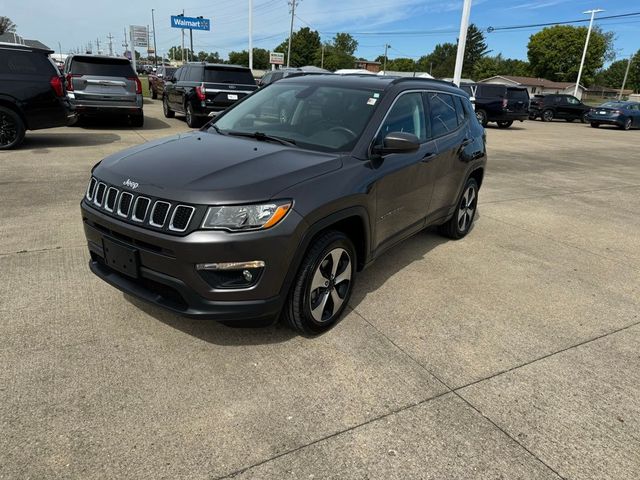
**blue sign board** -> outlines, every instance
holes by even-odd
[[[171,27],[175,28],[197,30],[210,31],[210,19],[199,18],[180,16],[171,16]]]

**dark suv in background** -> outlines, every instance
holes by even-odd
[[[166,80],[173,77],[177,69],[176,67],[164,66],[159,66],[155,72],[150,73],[148,77],[149,87],[151,94],[152,99],[162,98],[164,94],[164,88]]]
[[[63,126],[73,122],[73,116],[65,95],[64,81],[54,63],[48,58],[52,51],[38,49],[10,43],[0,43],[0,150],[17,147],[24,139],[25,131]]]
[[[307,67],[291,68],[283,68],[267,72],[259,81],[258,86],[263,87],[279,80],[293,76],[315,75],[322,74],[327,74],[331,73],[330,71],[313,66],[305,66]]]
[[[523,87],[514,87],[498,84],[491,84],[476,83],[472,84],[462,84],[460,87],[475,99],[475,111],[479,122],[486,127],[489,122],[496,122],[499,128],[507,128],[511,126],[514,121],[523,121],[527,119],[529,115],[529,95],[527,89]]]
[[[163,97],[163,107],[165,117],[172,118],[176,112],[184,114],[189,127],[194,128],[199,127],[204,121],[225,109],[254,91],[258,88],[249,68],[239,66],[204,63],[189,63],[177,69],[170,79],[165,78],[165,89]]]
[[[466,236],[472,228],[486,161],[485,133],[475,116],[467,94],[448,83],[429,79],[358,76],[321,75],[282,79],[223,112],[205,129],[162,139],[108,157],[94,167],[81,207],[83,222],[91,258],[89,267],[96,275],[121,290],[182,315],[228,321],[276,317],[281,313],[290,326],[302,333],[319,334],[334,325],[347,305],[357,272],[399,242],[429,226],[438,226],[443,234],[455,240]]]
[[[591,107],[583,103],[574,96],[565,94],[549,94],[545,95],[535,95],[531,100],[529,114],[529,118],[533,120],[540,117],[542,121],[549,122],[556,118],[560,119],[564,119],[569,122],[580,120],[584,123],[586,122],[586,116],[589,112]]]
[[[106,116],[113,115],[126,116],[132,125],[140,128],[144,122],[142,89],[140,80],[134,71],[128,59],[124,58],[95,55],[71,55],[65,60],[64,71],[68,98],[79,118],[86,116]]]

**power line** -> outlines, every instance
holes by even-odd
[[[518,29],[537,27],[552,26],[554,25],[567,24],[584,23],[589,22],[589,19],[580,19],[576,20],[573,20],[557,22],[553,22],[534,24],[521,25],[498,27],[488,27],[487,32],[491,33],[495,31],[513,30]],[[598,21],[609,19],[625,17],[636,16],[640,15],[640,12],[634,12],[632,13],[606,16],[598,17]]]

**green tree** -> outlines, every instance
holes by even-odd
[[[212,63],[223,63],[222,59],[220,57],[218,52],[211,52],[199,51],[196,57],[198,61]]]
[[[291,47],[290,66],[295,67],[299,67],[307,65],[313,65],[321,48],[320,36],[318,32],[307,27],[305,27],[293,33],[292,38]],[[288,48],[288,37],[272,51],[285,52],[285,65],[286,63]]]
[[[267,50],[260,48],[253,48],[253,69],[269,69],[269,53]],[[240,65],[248,67],[249,65],[249,54],[248,50],[243,50],[241,51],[231,51],[228,56],[230,64]]]
[[[15,32],[16,26],[10,18],[5,16],[0,16],[0,34]]]
[[[532,72],[535,76],[542,77],[557,81],[576,81],[587,33],[587,27],[577,27],[565,25],[557,25],[551,27],[547,27],[530,37],[528,45],[528,56]],[[613,33],[603,33],[599,28],[594,28],[591,35],[584,66],[581,82],[588,85],[592,82],[596,73],[603,65],[605,61],[613,59]]]
[[[430,72],[435,78],[448,78],[453,77],[457,50],[457,46],[452,43],[445,43],[443,44],[437,44],[434,49],[430,54],[420,57],[417,63],[417,71]]]
[[[401,57],[393,59],[387,61],[387,70],[392,71],[408,72],[412,72],[416,71],[416,63],[413,59],[409,58],[404,58]]]
[[[499,75],[524,76],[530,76],[530,68],[528,62],[522,61],[522,60],[503,58],[501,54],[494,56],[486,56],[478,60],[475,65],[471,78],[476,80],[480,80]]]
[[[462,77],[471,77],[478,62],[490,52],[486,43],[484,33],[473,24],[470,24],[467,31],[467,35],[464,58],[462,73]]]
[[[597,74],[594,83],[599,86],[604,86],[617,89],[621,88],[626,70],[628,65],[629,58],[613,62],[608,67]],[[635,91],[640,91],[640,50],[631,58],[627,80],[625,84],[625,89],[631,89]]]
[[[349,68],[353,68],[355,61],[354,53],[359,43],[350,35],[346,33],[337,33],[331,41],[324,44],[324,63],[321,58],[323,52],[317,51],[314,60],[314,65],[320,65],[329,70],[334,70]]]

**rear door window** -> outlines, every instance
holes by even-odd
[[[429,92],[428,96],[432,133],[434,137],[444,135],[458,128],[458,120],[457,113],[453,97],[448,94]]]
[[[464,100],[460,97],[456,96],[454,98],[455,102],[456,112],[458,120],[458,124],[461,125],[465,122],[467,117],[467,113],[463,104]]]
[[[7,72],[13,74],[28,75],[32,75],[36,76],[43,75],[49,76],[57,74],[56,69],[45,54],[34,52],[8,48],[0,48],[0,72]]]
[[[210,68],[206,67],[204,74],[204,82],[215,83],[244,84],[255,84],[253,77],[249,70],[230,69],[218,68]]]
[[[191,67],[190,67],[186,76],[185,81],[196,82],[202,82],[202,67],[193,66]]]
[[[529,96],[527,90],[523,89],[517,89],[509,88],[511,89],[507,89],[507,98],[520,101],[525,101],[529,100]]]
[[[482,85],[478,85],[476,93],[476,96],[481,97],[504,97],[506,93],[506,87],[503,85],[493,85],[486,84]]]
[[[132,66],[128,60],[115,58],[111,59],[107,58],[101,58],[81,57],[72,59],[71,69],[71,73],[79,75],[104,76],[113,77],[131,77],[135,76]]]

